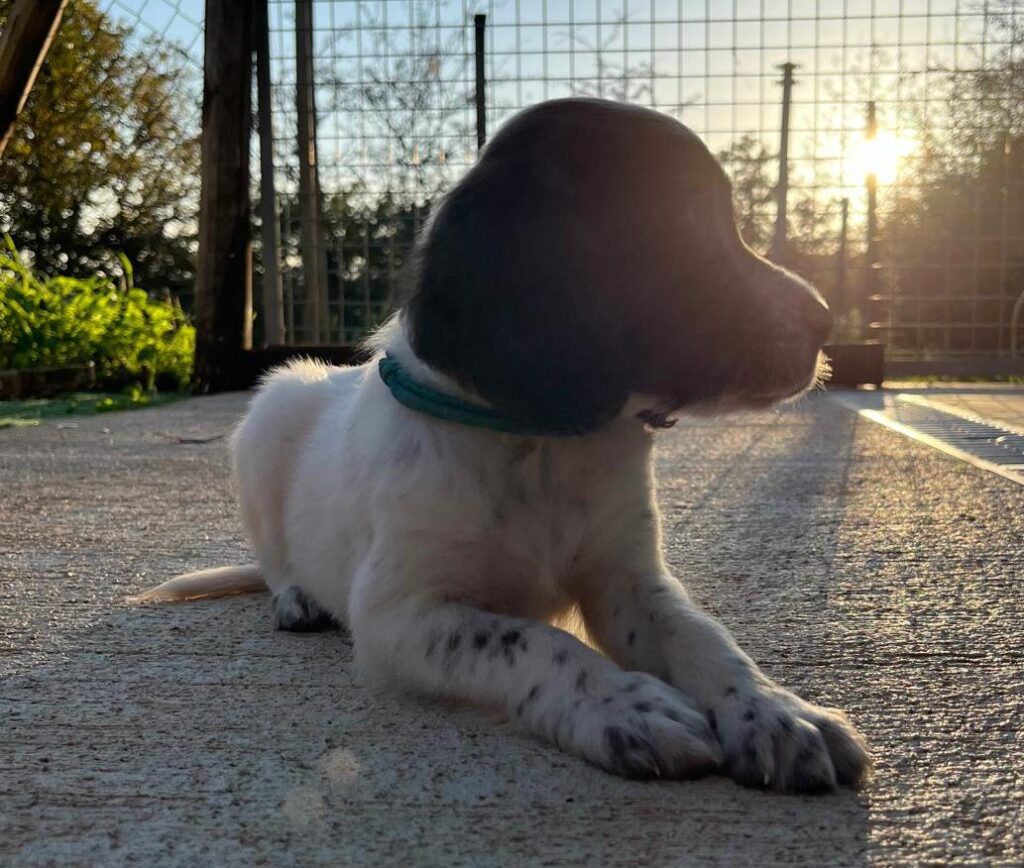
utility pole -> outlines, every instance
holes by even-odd
[[[872,166],[866,175],[867,211],[867,245],[866,256],[867,264],[866,299],[863,312],[865,316],[865,329],[870,329],[879,300],[878,295],[878,272],[879,268],[877,214],[877,175]],[[877,136],[878,127],[875,102],[872,100],[867,103],[865,138],[868,142],[874,141]]]
[[[839,244],[837,252],[836,279],[835,313],[837,320],[845,311],[847,291],[847,262],[849,198],[845,196],[841,202],[841,222]]]
[[[478,151],[483,148],[487,140],[486,119],[485,47],[486,14],[478,14],[474,16],[475,40],[475,68],[476,88],[475,95],[477,139]]]
[[[779,159],[778,181],[776,189],[776,218],[771,249],[771,259],[777,262],[785,261],[787,250],[787,209],[789,182],[788,173],[788,157],[791,101],[794,82],[793,74],[797,64],[786,62],[779,67],[784,74],[781,83],[783,88]]]

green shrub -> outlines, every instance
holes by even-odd
[[[97,276],[79,279],[63,277],[45,278],[23,264],[9,238],[6,251],[0,247],[0,369],[18,369],[95,363],[98,384],[119,386],[132,379],[151,391],[158,381],[184,389],[191,378],[195,332],[178,304],[151,299],[146,292],[132,286],[130,265],[125,261],[128,289],[119,288],[109,277]]]

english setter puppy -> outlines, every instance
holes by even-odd
[[[370,676],[413,691],[499,706],[524,729],[619,776],[689,778],[721,769],[743,785],[807,794],[862,783],[869,761],[863,740],[842,712],[808,703],[769,679],[717,621],[700,611],[664,563],[652,465],[653,436],[679,413],[711,413],[768,406],[809,389],[819,375],[832,317],[814,288],[747,249],[735,228],[729,180],[696,134],[667,116],[641,108],[592,99],[565,99],[536,105],[507,122],[484,150],[477,164],[438,206],[414,253],[400,311],[374,338],[374,360],[344,369],[298,360],[267,376],[231,443],[240,510],[259,565],[206,571],[173,580],[144,599],[187,598],[268,586],[279,628],[306,631],[341,622],[352,632],[358,665]],[[551,624],[572,611],[581,614],[591,645]]]

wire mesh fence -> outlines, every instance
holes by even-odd
[[[673,115],[702,135],[733,177],[738,221],[747,241],[815,281],[839,313],[838,338],[883,340],[891,358],[1008,355],[1016,348],[1011,315],[1024,287],[1024,26],[1020,0],[464,0],[311,0],[311,20],[297,29],[295,0],[269,0],[274,149],[287,336],[290,342],[355,342],[391,310],[406,254],[436,201],[476,159],[474,15],[485,13],[486,122],[492,131],[516,110],[544,99],[581,95],[630,100]],[[297,99],[302,29],[310,45],[327,326],[313,335],[303,275]],[[202,21],[198,0],[108,0],[107,9],[182,45],[194,58]],[[788,136],[785,232],[778,232],[783,64],[794,64]]]
[[[754,248],[769,249],[778,202],[782,63],[796,64],[789,134],[788,228],[779,258],[816,281],[840,312],[844,337],[882,337],[894,355],[1009,353],[1011,346],[1010,313],[1024,285],[1024,172],[1021,107],[1022,29],[1016,3],[909,0],[884,4],[865,0],[697,0],[629,0],[523,0],[476,5],[415,0],[313,3],[314,70],[332,340],[351,340],[388,311],[403,258],[432,203],[475,160],[473,15],[486,12],[486,106],[491,129],[516,110],[543,99],[575,95],[628,99],[673,114],[702,135],[733,176],[742,231]],[[275,119],[285,244],[291,334],[302,334],[295,224],[294,2],[272,2],[271,23],[275,61]]]

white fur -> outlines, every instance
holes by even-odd
[[[134,604],[173,602],[186,602],[242,594],[255,593],[266,589],[260,566],[253,564],[247,564],[201,570],[180,575],[140,594],[128,597],[127,602]]]
[[[716,622],[698,611],[662,561],[651,459],[653,434],[629,412],[602,430],[582,437],[530,438],[460,426],[411,411],[397,402],[380,379],[375,361],[357,368],[332,368],[313,361],[296,361],[268,375],[231,444],[243,520],[268,588],[278,594],[297,587],[352,630],[359,664],[368,675],[409,689],[502,706],[521,726],[615,773],[685,777],[725,764],[738,780],[785,790],[817,790],[860,780],[867,758],[858,735],[839,713],[810,705],[771,683]],[[399,316],[377,335],[377,348],[390,350],[418,378],[453,393],[459,389],[413,356]],[[549,623],[577,609],[590,635],[606,657]]]

